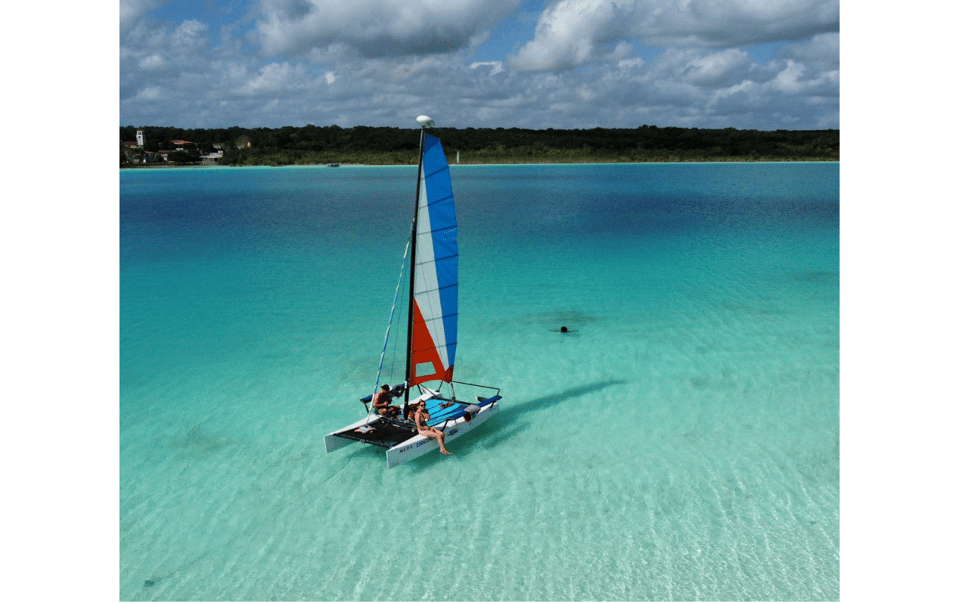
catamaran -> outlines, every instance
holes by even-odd
[[[499,412],[500,388],[453,381],[457,342],[458,304],[458,254],[456,217],[449,166],[439,139],[425,132],[436,124],[427,116],[420,116],[416,119],[421,128],[416,195],[410,242],[408,246],[410,271],[404,382],[388,390],[390,396],[403,396],[404,402],[398,417],[381,416],[371,404],[378,389],[397,299],[395,295],[385,338],[374,392],[360,399],[368,413],[363,419],[325,436],[325,448],[328,453],[357,442],[385,448],[388,468],[406,462],[439,448],[439,440],[420,434],[408,411],[413,405],[422,403],[430,417],[427,426],[441,430],[447,443],[480,426]],[[457,399],[455,385],[476,395],[474,401]]]

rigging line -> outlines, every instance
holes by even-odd
[[[410,249],[410,242],[408,239],[401,265],[401,270],[397,286],[395,291],[395,295],[386,331],[378,369],[376,382],[373,391],[374,397],[379,387],[384,358],[387,347],[400,289],[402,284],[407,255]]]

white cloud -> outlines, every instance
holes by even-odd
[[[330,85],[341,78],[339,69],[325,69],[303,62],[272,61],[264,63],[262,59],[242,50],[242,45],[221,30],[217,37],[218,45],[211,46],[210,26],[198,20],[191,19],[175,24],[141,22],[121,37],[120,61],[121,121],[125,124],[176,125],[186,127],[214,127],[228,125],[280,126],[288,124],[323,123],[315,107],[326,99],[329,104]]]
[[[168,63],[162,55],[154,53],[141,59],[138,63],[139,67],[144,70],[153,70],[162,68]]]
[[[161,89],[159,86],[150,86],[140,91],[133,99],[134,101],[147,102],[154,102],[162,99],[163,97]]]
[[[738,46],[785,40],[801,40],[820,33],[839,31],[839,0],[561,0],[544,11],[538,22],[534,39],[520,48],[516,55],[509,57],[509,66],[520,71],[552,71],[572,68],[610,56],[612,46],[623,41],[637,39],[645,46],[722,47]]]
[[[504,0],[493,3],[485,0],[260,0],[257,29],[262,50],[268,56],[305,53],[313,49],[325,49],[332,45],[343,45],[366,57],[381,57],[393,55],[441,53],[455,51],[484,38],[487,30],[515,10],[521,0]]]
[[[242,75],[236,92],[242,96],[248,96],[271,95],[305,88],[312,85],[315,80],[308,74],[304,65],[292,65],[288,63],[272,63],[262,66],[257,73],[248,77],[245,71],[237,72],[233,75]]]
[[[777,74],[775,78],[766,84],[767,88],[778,94],[784,94],[791,95],[800,93],[806,85],[802,80],[806,68],[801,64],[796,63],[792,60],[788,60],[785,67]]]
[[[550,71],[578,66],[597,59],[603,54],[604,45],[630,36],[628,12],[633,10],[632,2],[623,0],[562,0],[542,14],[537,24],[535,39],[522,47],[516,57],[510,57],[510,67],[522,71]]]
[[[839,33],[825,32],[781,45],[772,58],[759,66],[731,35],[731,46],[668,47],[640,58],[635,48],[647,42],[636,38],[638,4],[632,0],[580,1],[580,21],[562,21],[570,2],[562,0],[545,10],[534,38],[515,56],[500,60],[472,60],[471,46],[457,52],[408,54],[419,48],[414,44],[375,57],[363,56],[383,34],[396,46],[425,23],[438,23],[445,14],[436,2],[417,0],[410,4],[392,0],[381,2],[380,19],[361,20],[335,35],[335,20],[371,4],[363,0],[334,9],[329,24],[317,29],[307,20],[321,3],[314,0],[264,0],[290,23],[290,48],[309,49],[301,56],[265,60],[242,42],[243,30],[236,24],[221,24],[220,29],[195,19],[173,24],[139,22],[120,37],[121,122],[125,124],[171,124],[185,127],[268,126],[315,124],[411,126],[413,117],[426,112],[444,126],[552,128],[633,127],[641,125],[755,128],[759,129],[839,127]],[[405,8],[421,13],[390,30],[382,15]],[[760,3],[727,2],[742,12],[752,7],[755,20],[778,21]],[[449,40],[469,41],[483,29],[475,24]],[[450,5],[480,7],[479,2],[451,0]],[[534,58],[540,69],[534,70],[517,62]],[[698,0],[691,0],[677,8],[691,11]],[[720,20],[716,2],[707,13]],[[771,0],[781,10],[790,3]],[[253,41],[270,39],[261,32]],[[791,13],[778,20],[791,21]]]
[[[627,70],[637,68],[639,68],[645,64],[645,62],[642,58],[638,57],[632,57],[634,58],[623,59],[617,62],[618,67],[623,70]]]
[[[503,63],[500,61],[488,61],[484,62],[475,62],[468,66],[472,69],[477,69],[482,67],[489,68],[489,75],[491,76],[495,75],[504,71]]]
[[[773,41],[805,39],[818,33],[839,30],[839,0],[691,0],[679,3],[668,0],[654,0],[652,8],[650,2],[643,2],[642,6],[647,9],[636,23],[635,32],[651,45],[693,45],[713,47],[755,44]]]
[[[188,69],[210,58],[207,52],[209,41],[209,26],[197,20],[186,20],[173,29],[157,25],[138,24],[125,35],[121,36],[120,56],[121,62],[121,72],[130,71],[130,62],[135,61],[140,68],[154,70],[164,67],[172,69]]]
[[[724,85],[736,84],[742,81],[746,72],[754,63],[745,51],[738,49],[729,49],[694,58],[690,61],[686,69],[685,80],[700,86],[714,87]]]
[[[119,5],[119,11],[120,29],[121,33],[127,32],[131,28],[147,13],[163,4],[163,0],[120,0]]]
[[[839,33],[826,33],[816,35],[810,39],[797,43],[786,45],[777,52],[777,58],[792,59],[821,67],[825,69],[839,69],[840,43]]]
[[[584,66],[580,70],[555,73],[529,73],[516,80],[525,94],[537,94],[547,105],[546,114],[566,127],[634,127],[644,124],[709,128],[729,127],[765,129],[788,128],[838,128],[839,85],[837,72],[819,73],[797,62],[777,60],[762,69],[742,50],[732,49],[713,51],[690,49],[669,49],[647,62],[627,60],[615,64],[597,63]]]
[[[825,71],[812,70],[806,65],[788,59],[779,73],[772,79],[764,84],[771,94],[786,95],[806,97],[834,96],[838,94],[839,82],[839,71]]]
[[[187,20],[180,24],[174,31],[169,42],[172,46],[171,50],[179,54],[195,56],[206,48],[207,42],[207,33],[209,29],[208,25],[197,20]]]

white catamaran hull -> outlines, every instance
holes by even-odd
[[[439,448],[439,442],[435,439],[423,436],[418,434],[412,438],[388,449],[386,454],[388,468],[414,459]],[[475,418],[468,422],[462,417],[454,421],[449,422],[443,429],[445,436],[445,443],[449,443],[457,438],[481,425],[499,411],[499,404],[495,402],[482,408]]]

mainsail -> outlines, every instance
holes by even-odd
[[[452,381],[457,339],[458,269],[457,224],[449,168],[439,138],[424,134],[423,150],[416,224],[415,263],[413,274],[413,302],[411,328],[411,343],[408,387],[432,380]]]

